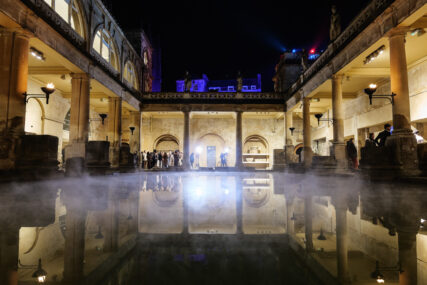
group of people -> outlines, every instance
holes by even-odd
[[[173,151],[163,151],[157,152],[157,150],[150,152],[145,150],[141,153],[142,163],[142,169],[151,169],[155,167],[158,168],[168,168],[173,166],[177,167],[182,165],[183,153],[177,150]]]

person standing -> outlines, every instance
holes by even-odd
[[[148,152],[147,153],[147,169],[151,169],[152,163],[152,153]]]
[[[378,135],[375,139],[375,141],[379,147],[384,147],[387,137],[391,136],[391,125],[389,124],[385,124],[384,126],[384,130],[378,134]]]
[[[143,159],[142,164],[142,168],[145,169],[147,168],[147,152],[144,150],[142,154],[142,161]]]
[[[376,143],[374,137],[374,133],[371,133],[370,132],[368,140],[367,138],[365,142],[365,147],[370,148],[374,148],[376,147]]]
[[[159,152],[158,157],[158,164],[159,168],[162,168],[163,166],[163,152]]]
[[[194,153],[191,153],[190,156],[190,164],[192,169],[194,169],[194,164],[195,158]]]
[[[353,169],[358,169],[357,148],[356,150],[356,148],[353,141],[353,138],[351,138],[347,143],[346,150],[347,148],[347,154],[351,163]]]
[[[175,151],[174,156],[174,166],[177,167],[179,166],[179,155],[178,151]]]
[[[152,161],[153,163],[152,167],[158,167],[158,155],[157,150],[154,150],[153,157],[153,161]]]

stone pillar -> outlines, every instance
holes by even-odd
[[[67,211],[65,221],[66,230],[65,235],[64,262],[64,272],[63,274],[65,282],[76,283],[84,278],[84,264],[85,242],[85,230],[87,211],[82,205],[82,202],[72,198],[68,197],[64,199]],[[75,197],[79,197],[81,195],[75,195]]]
[[[391,92],[395,94],[393,109],[393,120],[394,130],[392,136],[386,140],[386,146],[391,148],[393,153],[394,164],[399,167],[399,174],[406,176],[411,176],[419,174],[417,152],[417,143],[415,137],[412,132],[410,124],[411,120],[410,115],[410,103],[408,81],[408,76],[405,46],[405,41],[406,29],[397,28],[392,30],[389,36],[390,50],[390,70]]]
[[[341,284],[346,284],[349,282],[348,259],[348,239],[347,216],[347,209],[346,205],[342,205],[342,203],[338,203],[340,204],[335,206],[336,212],[336,238],[337,260],[337,268],[338,278]]]
[[[402,271],[399,275],[399,284],[404,285],[417,285],[417,252],[416,239],[417,231],[403,231],[398,229],[398,238],[399,260]]]
[[[132,153],[133,155],[136,151],[139,158],[141,158],[140,155],[141,149],[140,144],[141,146],[141,112],[137,111],[134,111],[130,112],[130,122],[129,127],[133,127],[135,128],[133,134],[131,132],[130,137],[130,142],[129,140],[131,154]],[[139,159],[140,162],[142,160],[140,159]]]
[[[294,158],[294,153],[293,137],[290,128],[293,127],[293,112],[288,110],[285,114],[285,158],[286,164],[288,164],[294,162],[293,156]]]
[[[242,186],[243,181],[241,181],[239,177],[236,177],[236,234],[238,235],[242,235],[244,234],[243,227],[243,184]]]
[[[23,30],[19,29],[9,29],[0,27],[0,61],[0,144],[2,148],[0,151],[0,169],[5,170],[13,168],[16,159],[15,156],[14,147],[17,143],[19,136],[24,135],[26,104],[24,98],[24,94],[27,90],[28,72],[29,34]]]
[[[122,113],[122,98],[120,97],[109,98],[108,128],[108,139],[110,143],[110,159],[111,167],[115,168],[119,167],[119,161],[121,141],[121,127],[122,117],[121,119]]]
[[[294,211],[293,197],[287,196],[286,199],[286,204],[287,222],[287,234],[292,235],[294,234],[295,230],[294,224],[295,224],[293,219]]]
[[[190,161],[190,111],[185,109],[184,114],[184,140],[183,167],[188,170],[191,168]]]
[[[104,223],[104,231],[105,235],[103,248],[104,252],[112,252],[117,250],[119,246],[119,198],[115,195],[114,190],[110,190],[109,197],[108,208],[106,211]],[[120,187],[117,184],[116,187]]]
[[[303,161],[304,165],[306,168],[310,168],[312,163],[312,158],[313,154],[311,144],[311,133],[310,112],[310,99],[308,98],[304,98],[303,101],[303,145],[304,143],[303,150],[303,155],[304,159]]]
[[[86,145],[88,141],[89,125],[90,97],[90,79],[88,74],[83,73],[81,74],[71,74],[71,97],[70,120],[70,143],[67,147],[65,153],[66,164],[67,172],[74,171],[81,173],[83,168],[83,164],[86,154]]]
[[[242,147],[242,116],[243,112],[241,111],[237,111],[236,114],[236,159],[235,166],[238,170],[239,169],[243,168]]]
[[[312,202],[312,196],[306,196],[304,200],[304,208],[305,214],[304,212],[305,220],[305,231],[306,247],[306,251],[310,252],[314,250],[313,239],[312,240],[313,235],[312,224],[313,215]]]
[[[19,242],[19,227],[15,227],[9,228],[2,226],[0,233],[0,284],[11,285],[18,285],[18,264]]]
[[[334,156],[337,163],[338,168],[346,168],[348,164],[346,157],[346,150],[344,142],[344,113],[343,106],[342,83],[343,75],[332,75],[332,99],[333,121],[333,142]]]

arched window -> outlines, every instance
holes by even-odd
[[[82,15],[76,0],[44,0],[48,5],[52,7],[55,11],[57,13],[82,37],[84,38],[83,20]]]
[[[133,64],[129,61],[127,61],[125,65],[125,67],[123,75],[124,79],[133,87],[138,90],[138,82],[136,72]]]
[[[110,35],[106,30],[102,29],[101,29],[96,32],[95,37],[93,43],[93,49],[101,55],[103,59],[110,63],[114,69],[118,71],[119,70],[118,65],[118,59],[114,42]]]

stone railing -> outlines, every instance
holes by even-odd
[[[286,92],[286,99],[290,98],[295,93],[308,81],[317,73],[329,63],[331,62],[332,58],[336,56],[340,52],[370,24],[396,0],[373,0],[350,24],[338,37],[335,41],[331,43],[328,47],[320,56],[300,77]]]
[[[156,101],[160,102],[165,101],[205,101],[208,103],[218,101],[232,101],[253,102],[262,103],[263,101],[267,102],[271,102],[271,101],[283,103],[284,98],[284,94],[280,93],[257,93],[227,92],[222,93],[218,92],[177,93],[178,92],[161,92],[157,93],[142,93],[142,101]]]

